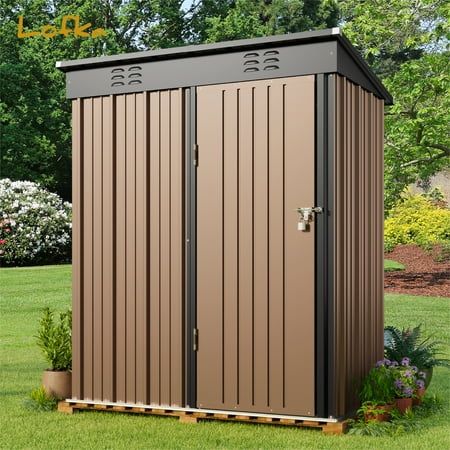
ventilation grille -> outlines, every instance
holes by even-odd
[[[243,61],[244,72],[257,72],[263,70],[265,71],[270,70],[278,70],[280,61],[279,56],[279,50],[268,50],[263,52],[249,52],[243,55],[244,63]]]
[[[118,67],[111,70],[111,87],[119,87],[127,85],[131,85],[142,84],[142,72],[142,67],[134,65],[135,66],[123,67]]]

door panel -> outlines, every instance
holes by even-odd
[[[201,87],[197,88],[197,140],[199,148],[199,163],[197,172],[197,321],[199,340],[197,359],[197,407],[205,408],[305,415],[314,415],[314,227],[308,232],[297,231],[297,207],[314,205],[314,76],[309,76]]]

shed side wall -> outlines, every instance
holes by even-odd
[[[73,386],[73,398],[78,399],[183,406],[183,274],[184,270],[183,237],[183,90],[163,91],[81,99],[73,100]]]
[[[383,195],[383,120],[384,102],[343,77],[336,76],[335,127],[334,206],[335,238],[334,251],[335,263],[334,288],[335,292],[334,307],[335,358],[334,362],[335,384],[334,389],[336,410],[333,414],[339,416],[348,413],[357,406],[357,395],[361,381],[376,361],[383,357],[383,218],[384,214]]]

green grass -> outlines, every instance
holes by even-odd
[[[31,390],[39,386],[41,373],[46,366],[37,348],[33,337],[41,310],[46,306],[62,310],[70,304],[70,266],[49,266],[43,267],[0,270],[0,449],[22,449],[27,448],[60,449],[111,448],[120,449],[169,448],[247,448],[378,449],[440,449],[449,448],[450,423],[450,411],[424,419],[422,430],[393,437],[339,436],[325,436],[316,430],[283,428],[271,426],[208,422],[191,425],[180,424],[176,419],[108,413],[86,412],[68,416],[55,412],[37,412],[26,409],[23,404]],[[435,334],[436,338],[449,342],[449,299],[398,295],[386,295],[386,323],[402,327],[422,323],[426,331]],[[436,394],[448,402],[449,392],[449,372],[437,367],[429,392]],[[448,344],[445,356],[450,356]]]
[[[396,261],[388,259],[385,259],[384,262],[384,270],[385,272],[394,271],[401,271],[405,269],[405,266],[402,264]]]

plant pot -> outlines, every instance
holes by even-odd
[[[382,406],[378,406],[380,405],[373,407],[379,410],[384,410],[384,412],[382,413],[377,413],[370,411],[365,412],[364,414],[364,418],[366,422],[370,421],[374,421],[381,422],[388,421],[390,418],[392,408],[393,409],[394,405],[392,402],[391,404],[387,404]]]
[[[398,409],[401,414],[403,414],[405,413],[407,409],[411,409],[412,407],[412,398],[399,398],[395,400],[397,409]]]
[[[67,371],[55,371],[47,370],[43,372],[42,383],[43,387],[47,394],[60,399],[65,399],[71,397],[71,386],[72,376],[71,372]]]
[[[426,388],[418,388],[415,393],[416,397],[413,398],[413,406],[415,406],[420,405],[425,394],[426,390]]]

